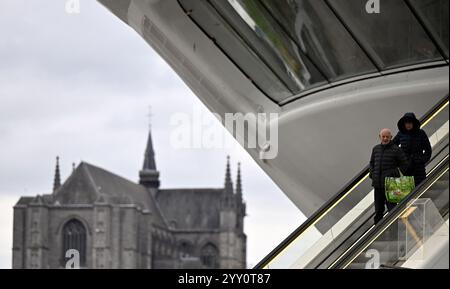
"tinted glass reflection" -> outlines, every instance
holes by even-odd
[[[309,55],[312,59],[326,75],[331,81],[358,75],[375,72],[376,68],[364,52],[352,38],[333,13],[329,8],[324,1],[312,0],[261,0],[266,9],[268,9],[275,19],[294,40],[305,54]]]
[[[245,40],[274,71],[294,93],[299,93],[306,89],[327,83],[323,74],[318,70],[316,66],[301,50],[293,40],[289,37],[264,8],[259,1],[251,0],[212,0],[211,2]]]
[[[391,68],[435,60],[443,59],[439,52],[413,14],[403,0],[397,0],[381,1],[381,12],[369,14],[366,10],[367,0],[329,0],[329,2],[339,15],[341,19],[349,28],[362,45],[373,57],[381,68]]]
[[[410,0],[411,3],[416,10],[418,14],[422,19],[424,23],[431,32],[441,46],[447,58],[449,57],[449,0]]]

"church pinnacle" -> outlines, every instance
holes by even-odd
[[[59,156],[57,156],[56,159],[56,165],[54,179],[53,188],[53,192],[54,192],[59,189],[59,188],[61,185],[60,169],[59,166]]]
[[[226,172],[225,177],[225,190],[226,194],[233,194],[233,185],[231,177],[230,162],[230,156],[227,156]]]
[[[236,182],[236,194],[239,201],[242,201],[242,188],[241,171],[241,163],[238,163],[237,179]]]

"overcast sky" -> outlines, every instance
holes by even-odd
[[[148,108],[151,104],[153,110],[152,129],[157,166],[161,173],[162,188],[221,187],[224,181],[226,154],[231,156],[234,179],[238,161],[242,162],[244,195],[247,205],[246,232],[248,236],[248,264],[253,266],[305,219],[301,214],[270,179],[238,145],[224,149],[177,149],[170,145],[170,136],[175,128],[170,123],[171,117],[178,112],[192,115],[196,108],[213,124],[215,119],[164,61],[131,29],[94,0],[80,0],[80,14],[69,15],[65,11],[65,0],[30,1],[26,0],[1,0],[0,5],[0,234],[0,268],[11,268],[12,226],[12,207],[20,196],[51,193],[56,155],[60,155],[63,180],[71,173],[73,162],[87,161],[136,182],[142,164],[148,131]],[[218,132],[223,133],[222,127],[215,122]]]

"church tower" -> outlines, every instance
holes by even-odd
[[[149,130],[147,145],[144,158],[144,162],[142,170],[139,173],[139,183],[149,189],[158,189],[160,185],[159,176],[159,171],[156,169],[155,156],[153,147],[151,131]]]

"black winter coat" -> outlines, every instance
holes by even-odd
[[[420,182],[426,178],[425,164],[430,160],[432,153],[432,149],[427,135],[420,127],[420,123],[413,113],[407,113],[398,123],[399,132],[393,140],[393,142],[401,148],[405,154],[408,162],[408,167],[405,174],[409,176],[414,176],[416,181]],[[414,124],[413,130],[407,131],[405,127],[405,120],[412,120]]]
[[[407,160],[405,155],[401,149],[392,142],[386,145],[380,144],[374,147],[372,153],[370,161],[370,175],[369,175],[372,180],[372,186],[376,189],[380,189],[384,190],[385,186],[384,182],[386,177],[400,177],[399,168],[404,174],[407,168]]]

